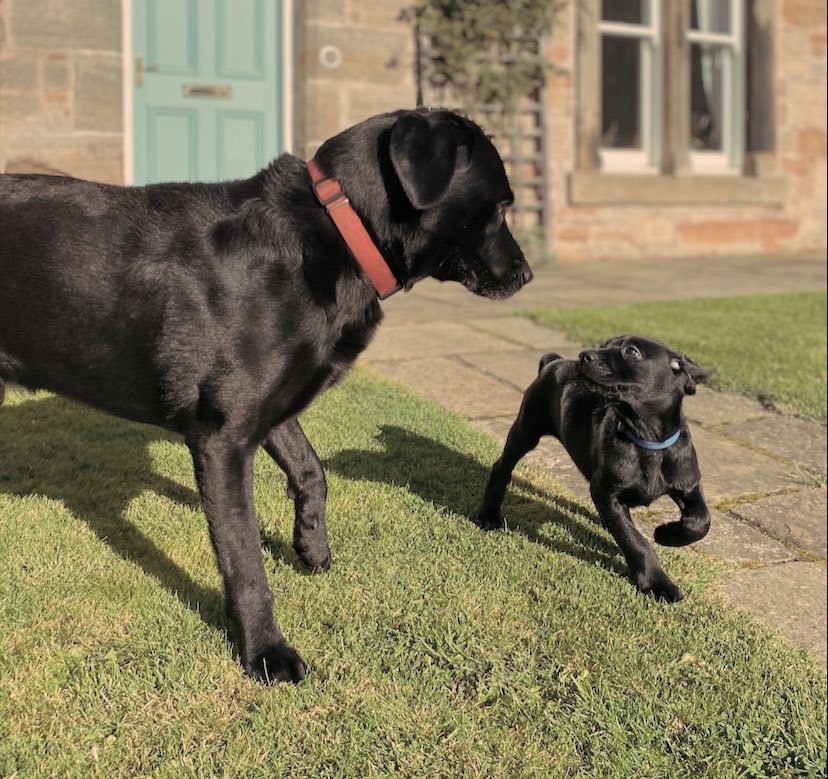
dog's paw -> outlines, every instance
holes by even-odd
[[[497,512],[487,511],[480,509],[471,517],[471,521],[480,528],[487,531],[498,530],[502,529],[506,526],[503,517]]]
[[[305,679],[307,672],[307,665],[297,651],[289,643],[281,642],[265,651],[258,654],[251,660],[244,663],[244,670],[247,675],[256,681],[267,684],[282,682],[298,683]]]
[[[655,528],[654,535],[655,542],[663,546],[676,547],[685,546],[700,540],[707,534],[710,524],[709,517],[699,521],[687,519],[662,524]]]
[[[635,584],[639,591],[643,594],[663,602],[670,603],[675,603],[680,601],[685,597],[681,591],[665,573],[661,572],[655,576],[643,577],[637,578]]]
[[[294,549],[302,564],[308,568],[313,573],[321,573],[326,571],[331,567],[332,561],[332,557],[327,543],[323,544],[311,545],[294,544]]]

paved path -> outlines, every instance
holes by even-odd
[[[533,307],[567,307],[768,292],[826,289],[826,265],[824,256],[789,259],[723,259],[691,261],[612,262],[551,265],[538,269],[535,280],[511,300],[496,302],[478,299],[456,284],[439,284],[430,280],[383,303],[387,318],[363,360],[443,405],[464,415],[471,423],[503,442],[525,389],[536,374],[539,356],[551,350],[574,358],[582,348],[559,332],[538,326],[514,314]],[[751,400],[702,388],[684,404],[699,456],[705,490],[714,520],[709,535],[686,553],[710,555],[731,565],[732,572],[721,587],[727,597],[814,654],[824,669],[826,665],[826,427],[776,414]],[[571,492],[589,502],[588,487],[558,442],[546,438],[528,459],[548,468]],[[636,523],[647,533],[675,508],[668,498],[636,513]]]

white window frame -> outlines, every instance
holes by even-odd
[[[731,32],[726,34],[691,30],[686,31],[689,44],[714,45],[721,47],[722,55],[722,149],[718,151],[688,149],[688,160],[692,172],[703,174],[739,175],[743,169],[745,134],[745,91],[744,0],[728,0],[730,8]]]
[[[601,21],[597,24],[602,43],[604,36],[634,38],[640,41],[640,76],[639,93],[640,97],[639,116],[641,139],[641,149],[619,149],[600,146],[599,153],[602,171],[609,173],[638,173],[659,174],[661,150],[662,75],[661,0],[646,0],[645,16],[648,20],[648,24],[638,24],[619,22]]]

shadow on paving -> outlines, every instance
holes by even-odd
[[[408,489],[426,501],[462,517],[470,518],[478,507],[491,468],[472,457],[415,432],[396,426],[383,426],[376,438],[385,451],[343,450],[324,462],[325,468],[349,479],[366,479]],[[629,573],[617,547],[594,528],[596,516],[582,505],[542,490],[520,478],[515,478],[510,485],[503,507],[509,528],[550,549],[593,564],[597,564],[626,578]],[[561,533],[549,534],[542,531],[549,522],[566,531],[569,538],[563,538]]]
[[[85,522],[98,538],[129,563],[136,564],[189,607],[194,608],[205,623],[227,633],[220,591],[200,585],[133,523],[126,518],[126,510],[132,500],[147,490],[193,508],[200,506],[198,495],[194,491],[156,473],[147,448],[153,441],[175,441],[175,437],[158,428],[126,422],[55,397],[0,407],[0,492],[20,496],[42,496],[62,502],[75,517]]]

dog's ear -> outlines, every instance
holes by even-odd
[[[697,383],[705,383],[709,378],[709,374],[694,362],[682,354],[672,354],[670,365],[674,374],[678,375],[683,373],[685,378],[684,389],[685,394],[690,395],[695,394]]]
[[[457,167],[468,166],[470,157],[470,133],[464,131],[460,124],[449,119],[428,119],[418,114],[407,114],[399,118],[392,127],[390,139],[390,155],[393,166],[405,193],[414,208],[423,210],[435,205],[446,192]]]

